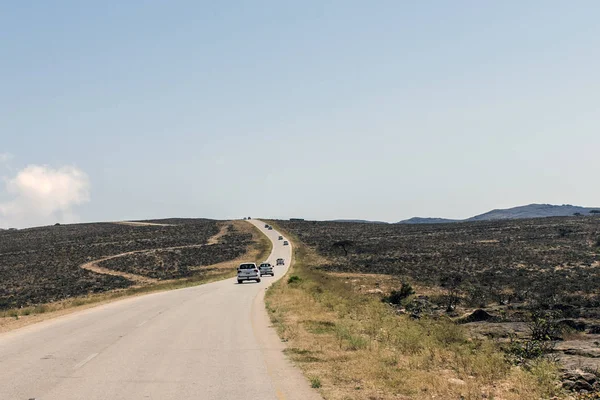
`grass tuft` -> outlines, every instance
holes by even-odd
[[[311,387],[314,388],[321,388],[321,382],[319,378],[317,377],[312,377],[311,379],[310,377]]]

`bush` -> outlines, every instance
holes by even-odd
[[[290,284],[300,283],[302,280],[299,276],[295,275],[293,275],[289,277],[287,283]]]
[[[314,388],[320,388],[321,386],[321,382],[319,378],[317,377],[313,377],[310,379],[311,383],[311,387]]]
[[[532,314],[532,319],[528,326],[531,333],[531,337],[532,341],[548,341],[560,339],[563,332],[563,327],[558,322],[556,313],[548,312],[541,312],[537,311]]]
[[[555,344],[549,341],[531,340],[516,340],[511,336],[511,341],[507,349],[506,348],[507,353],[513,357],[513,363],[518,365],[525,361],[539,358],[546,354],[552,352]]]
[[[560,238],[561,237],[565,237],[572,233],[573,232],[572,229],[562,227],[558,230]]]
[[[401,304],[402,300],[403,300],[416,293],[415,292],[412,287],[409,283],[403,282],[400,289],[392,291],[389,296],[384,297],[382,300],[384,302],[397,305]]]

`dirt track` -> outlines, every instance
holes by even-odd
[[[144,285],[154,283],[158,281],[157,279],[135,274],[113,270],[99,266],[99,263],[111,259],[122,257],[133,254],[150,253],[158,251],[182,249],[185,248],[195,248],[210,245],[218,244],[220,238],[227,234],[228,230],[231,225],[227,223],[223,223],[220,228],[219,232],[208,239],[207,243],[203,244],[158,248],[126,252],[94,260],[81,265],[80,268],[104,275],[120,276],[134,282],[139,285]],[[128,222],[116,222],[120,224],[139,226],[171,226],[167,224]]]

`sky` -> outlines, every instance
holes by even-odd
[[[595,0],[570,2],[545,0],[487,2],[475,1],[249,1],[56,1],[48,2],[0,2],[0,227],[21,227],[66,222],[186,217],[229,218],[252,217],[325,219],[354,218],[395,222],[413,216],[464,218],[495,209],[534,203],[600,206],[600,51],[600,2]]]

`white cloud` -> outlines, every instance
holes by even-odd
[[[52,224],[58,222],[64,223],[77,221],[78,217],[73,210],[76,206],[89,202],[90,198],[90,184],[88,176],[77,167],[67,166],[56,169],[47,166],[35,165],[30,165],[17,173],[15,177],[6,180],[6,192],[10,200],[0,203],[0,227],[21,227]]]

